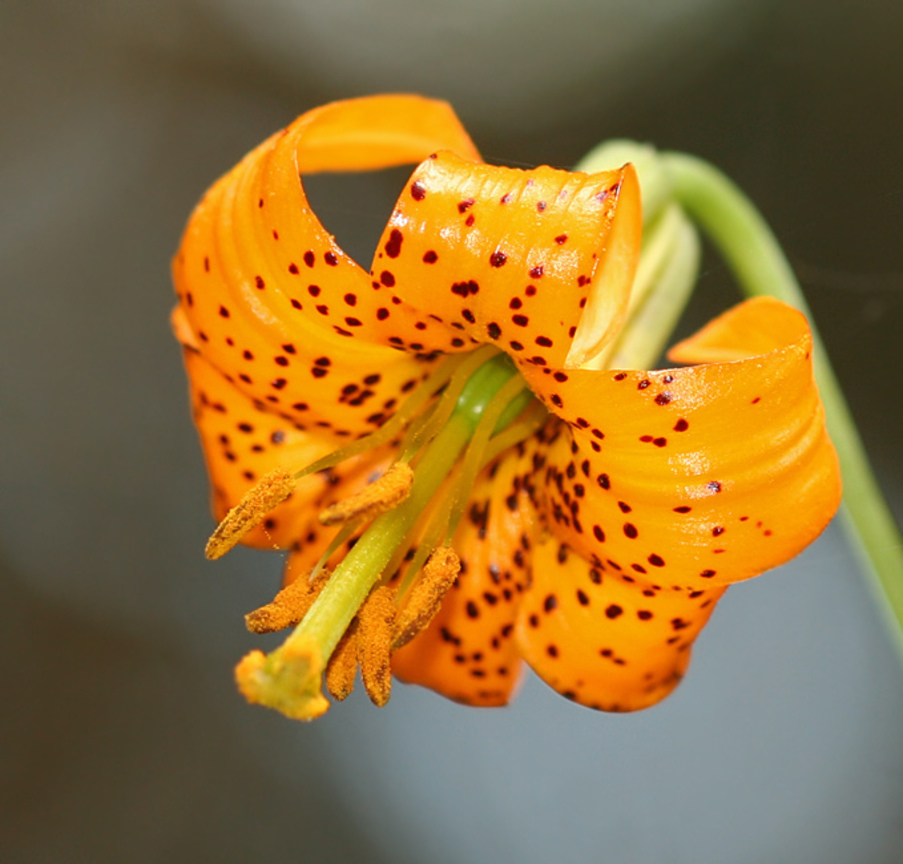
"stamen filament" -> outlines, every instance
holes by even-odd
[[[532,437],[543,425],[549,417],[549,413],[539,401],[534,400],[523,413],[520,419],[492,437],[484,453],[483,468],[504,451]]]
[[[431,398],[451,380],[460,367],[476,368],[471,366],[473,356],[481,352],[473,352],[469,354],[448,355],[428,377],[422,382],[393,415],[378,429],[336,450],[305,467],[294,475],[296,480],[308,475],[330,468],[356,455],[366,452],[392,440],[422,409]]]
[[[424,443],[429,442],[445,424],[455,409],[462,391],[475,371],[492,357],[499,353],[493,346],[485,346],[469,354],[466,361],[457,367],[442,394],[433,412],[429,415],[428,420],[421,428],[415,428],[402,450],[401,460],[407,461],[420,450]]]
[[[355,520],[345,524],[342,528],[334,537],[322,554],[309,575],[308,581],[313,582],[316,580],[330,558],[353,534],[362,520]]]
[[[413,559],[410,563],[399,591],[404,592],[415,578],[431,553],[440,544],[450,544],[465,507],[476,477],[485,462],[483,457],[490,437],[497,428],[505,426],[529,404],[535,401],[521,376],[517,375],[506,383],[498,392],[491,403],[484,411],[466,448],[463,460],[456,468],[455,478],[430,521]],[[397,568],[401,559],[393,562]],[[394,572],[395,567],[390,567],[389,572]]]
[[[453,503],[446,528],[446,542],[450,542],[466,506],[470,491],[482,466],[486,448],[492,435],[498,426],[503,427],[520,414],[534,399],[532,392],[527,389],[523,379],[518,375],[507,383],[498,393],[498,397],[485,411],[467,447],[458,481],[450,498]]]
[[[492,431],[516,419],[532,397],[508,355],[497,354],[468,376],[445,424],[436,433],[418,464],[408,498],[394,509],[377,517],[336,569],[303,620],[283,644],[265,658],[255,651],[243,660],[237,671],[242,692],[253,701],[273,707],[288,715],[304,719],[322,712],[322,676],[326,663],[399,546],[403,545],[464,451],[471,445],[473,466],[467,465],[467,473],[475,477]],[[379,699],[381,675],[376,672],[373,687]],[[296,697],[288,691],[294,686]]]
[[[471,438],[486,407],[516,371],[506,355],[498,355],[478,369],[468,381],[457,403],[459,410],[455,411],[430,444],[416,472],[410,495],[404,503],[394,510],[377,517],[336,569],[329,583],[302,623],[302,629],[316,638],[326,656],[330,654],[398,546],[402,543],[452,469]]]

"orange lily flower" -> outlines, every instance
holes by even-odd
[[[803,314],[766,297],[738,305],[670,352],[671,360],[698,365],[654,371],[604,369],[604,356],[623,325],[640,252],[642,227],[639,184],[632,166],[590,175],[542,167],[528,171],[486,165],[447,104],[412,96],[385,96],[335,103],[309,112],[257,148],[210,189],[191,217],[173,266],[179,302],[172,320],[184,354],[220,532],[212,554],[219,554],[250,526],[243,543],[289,549],[284,589],[273,603],[248,617],[253,630],[277,629],[302,621],[277,660],[254,652],[238,666],[239,685],[247,697],[306,720],[325,711],[321,676],[335,697],[348,695],[357,662],[374,702],[388,699],[387,672],[469,705],[490,706],[509,702],[525,661],[552,687],[579,704],[608,711],[631,711],[657,703],[676,686],[688,665],[690,648],[727,586],[785,562],[817,537],[839,506],[839,471],[811,370],[812,337]],[[316,172],[370,170],[419,161],[389,220],[368,273],[346,255],[312,212],[299,176]],[[340,618],[339,629],[326,638],[321,620]],[[332,583],[357,581],[340,597]]]

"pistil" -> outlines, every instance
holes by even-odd
[[[240,689],[249,701],[264,704],[297,719],[313,719],[329,708],[321,690],[322,677],[333,654],[354,621],[364,682],[373,700],[384,705],[389,687],[388,661],[394,643],[408,640],[434,615],[443,594],[455,577],[439,579],[429,588],[417,593],[416,584],[408,593],[419,609],[400,618],[401,629],[395,623],[395,596],[391,588],[373,588],[401,562],[424,511],[434,511],[400,592],[404,593],[432,551],[451,537],[470,489],[483,463],[494,433],[520,429],[525,436],[535,430],[536,412],[524,410],[536,402],[508,356],[494,351],[487,361],[485,351],[478,364],[469,358],[448,379],[448,386],[429,416],[404,442],[400,465],[412,460],[416,465],[406,497],[392,509],[377,516],[333,572],[302,620],[284,643],[267,657],[257,650],[246,656],[235,670]],[[455,476],[447,499],[434,508],[431,503],[451,475]],[[338,690],[349,690],[346,671],[329,676],[342,682]],[[446,577],[451,569],[437,562],[437,567]],[[407,476],[408,465],[397,474]]]

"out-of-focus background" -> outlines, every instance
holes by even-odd
[[[852,0],[385,0],[96,0],[6,0],[0,7],[0,753],[0,858],[5,862],[432,862],[614,862],[618,864],[899,863],[903,841],[903,676],[863,581],[837,526],[790,566],[732,590],[699,642],[691,673],[671,700],[644,714],[609,717],[571,705],[531,678],[511,708],[479,713],[399,685],[389,707],[378,712],[359,694],[311,727],[245,705],[232,689],[231,664],[253,645],[240,617],[274,590],[280,557],[241,550],[212,566],[201,555],[210,524],[203,467],[189,416],[179,354],[168,332],[169,262],[188,212],[207,185],[257,142],[309,107],[337,98],[387,90],[416,91],[451,99],[484,153],[496,162],[569,166],[603,137],[631,137],[700,154],[722,167],[749,191],[774,226],[802,280],[886,492],[903,518],[900,396],[903,319],[903,5]],[[326,223],[364,260],[394,197],[377,179],[369,212],[324,200]],[[683,331],[736,298],[723,266],[710,256]]]

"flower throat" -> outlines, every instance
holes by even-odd
[[[330,707],[322,692],[323,675],[333,696],[341,700],[350,693],[358,663],[367,692],[378,706],[388,701],[391,686],[390,655],[428,625],[461,567],[450,544],[480,470],[501,453],[533,435],[548,417],[509,357],[488,346],[469,353],[447,356],[381,429],[335,451],[294,474],[280,468],[263,478],[222,521],[206,546],[207,558],[218,558],[234,546],[276,506],[289,497],[297,480],[387,443],[398,442],[398,458],[383,475],[353,495],[321,511],[320,524],[342,526],[306,579],[302,575],[278,594],[272,603],[246,616],[249,630],[265,633],[297,625],[285,642],[268,656],[254,650],[239,663],[235,676],[247,700],[270,707],[296,719],[314,719]],[[325,570],[327,561],[346,543],[352,547],[330,575]],[[370,524],[351,546],[349,542],[368,520]],[[388,582],[408,562],[397,585]]]

